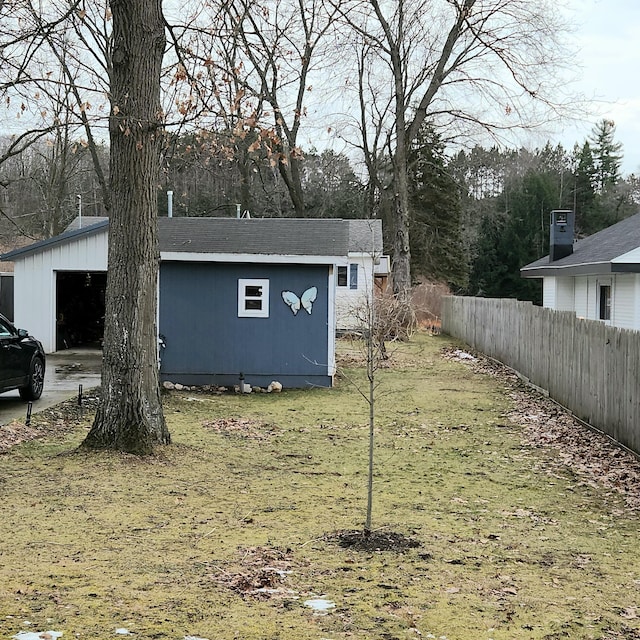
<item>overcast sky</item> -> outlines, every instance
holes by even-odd
[[[584,95],[595,100],[593,117],[582,125],[569,126],[560,134],[559,141],[569,148],[588,137],[593,124],[605,117],[614,121],[616,125],[616,139],[624,145],[623,173],[640,175],[640,72],[640,2],[636,0],[567,0],[576,29],[575,36],[579,50],[577,65],[582,68],[581,78],[577,86]]]

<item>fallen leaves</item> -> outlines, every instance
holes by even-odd
[[[227,570],[216,566],[217,572],[209,575],[210,579],[216,583],[241,595],[263,600],[279,597],[296,597],[296,591],[286,587],[284,583],[288,575],[292,573],[293,559],[293,551],[289,549],[256,546],[238,550],[241,556],[238,570],[231,569]]]
[[[221,418],[204,422],[203,427],[214,432],[229,436],[238,436],[244,438],[263,440],[267,439],[276,434],[275,427],[257,420],[250,419],[230,418]]]
[[[499,377],[507,384],[507,392],[513,403],[513,409],[504,416],[511,422],[522,428],[522,438],[525,444],[532,447],[553,449],[557,455],[554,461],[549,461],[544,470],[551,475],[561,473],[563,468],[568,468],[581,479],[579,484],[603,488],[623,497],[627,509],[640,511],[640,460],[632,453],[622,448],[605,435],[590,428],[550,398],[523,383],[512,370],[496,361],[474,352],[472,358],[462,356],[460,350],[447,348],[442,350],[442,357],[463,362],[478,372]]]

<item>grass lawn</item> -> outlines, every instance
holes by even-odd
[[[341,545],[340,533],[361,530],[365,517],[368,444],[368,406],[353,385],[364,380],[357,345],[340,344],[345,369],[334,389],[286,390],[281,394],[209,395],[188,390],[165,395],[165,413],[174,443],[147,460],[121,454],[77,452],[91,420],[34,415],[35,427],[45,429],[44,420],[58,420],[59,435],[15,445],[0,456],[0,639],[24,632],[59,631],[63,638],[105,639],[127,632],[139,639],[368,639],[445,638],[449,640],[584,639],[640,638],[640,512],[622,494],[592,478],[587,466],[569,465],[562,448],[538,445],[510,415],[514,408],[512,381],[475,371],[470,365],[442,357],[442,349],[453,345],[448,338],[418,335],[409,343],[392,348],[389,366],[379,371],[373,525],[381,540],[413,541],[417,546],[370,549]],[[314,598],[329,600],[324,611],[309,606]],[[629,474],[638,473],[637,463],[629,461]]]

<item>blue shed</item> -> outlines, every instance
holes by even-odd
[[[160,218],[158,222],[161,252],[159,295],[159,328],[165,343],[161,365],[161,380],[188,384],[237,384],[241,374],[249,385],[265,386],[275,379],[286,387],[331,386],[335,370],[335,266],[347,264],[349,232],[347,220],[315,219]]]

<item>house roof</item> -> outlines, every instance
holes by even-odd
[[[175,217],[171,218],[161,217],[158,221],[159,245],[162,254],[228,254],[328,257],[333,256],[346,257],[350,250],[380,255],[382,251],[382,225],[380,220],[358,220],[299,218],[245,218]],[[63,234],[9,252],[0,256],[1,260],[13,260],[67,243],[77,238],[107,231],[109,218],[97,217],[83,217],[81,228],[77,218]]]
[[[548,255],[521,268],[521,277],[534,278],[563,275],[567,276],[624,272],[640,272],[640,217],[639,213],[583,239],[577,241],[573,246],[573,254],[551,262]]]
[[[348,219],[349,235],[349,252],[372,254],[380,256],[383,250],[382,223],[380,219]]]

